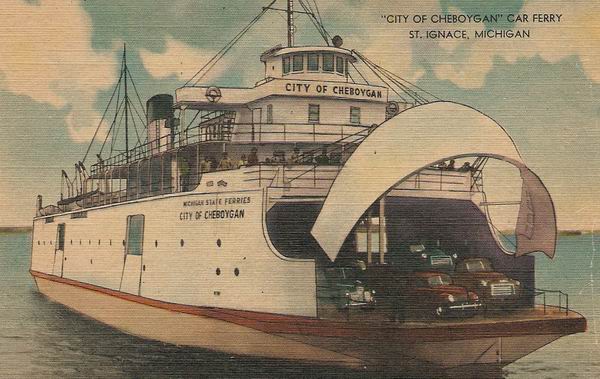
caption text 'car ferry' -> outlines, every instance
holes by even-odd
[[[126,332],[149,339],[237,354],[357,367],[424,363],[443,368],[475,364],[506,365],[565,335],[585,331],[586,319],[569,309],[567,296],[559,291],[560,306],[538,305],[532,251],[554,256],[557,235],[554,207],[546,187],[524,162],[509,135],[493,119],[465,105],[443,101],[375,64],[361,53],[344,48],[340,36],[331,37],[323,27],[317,8],[303,0],[299,12],[289,0],[286,9],[275,8],[273,2],[173,96],[163,93],[148,99],[146,109],[138,109],[129,94],[132,82],[125,55],[119,80],[109,106],[116,113],[94,163],[87,170],[84,159],[76,164],[74,179],[62,171],[63,193],[55,205],[43,206],[40,196],[34,224],[31,272],[41,293],[73,309]],[[266,76],[251,88],[228,88],[200,84],[200,80],[265,12],[285,12],[288,22],[288,46],[276,46],[260,55]],[[516,250],[509,251],[503,247],[488,215],[482,173],[489,158],[511,163],[522,177],[522,194],[516,227]],[[297,46],[294,42],[294,17],[299,13],[308,16],[326,40],[324,46]],[[131,146],[136,117],[144,123],[147,138]]]

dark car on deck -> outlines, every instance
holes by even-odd
[[[476,293],[469,291],[463,287],[454,284],[451,277],[448,274],[439,272],[416,272],[411,275],[404,278],[405,283],[403,291],[400,295],[400,305],[404,307],[405,313],[411,314],[418,317],[456,317],[473,316],[481,306],[479,299]]]
[[[324,296],[328,298],[335,303],[338,308],[369,308],[375,305],[375,291],[365,286],[364,281],[364,273],[366,269],[365,261],[352,259],[350,260],[341,260],[330,266],[325,269],[325,276],[327,281],[327,285],[324,289]]]
[[[424,271],[451,272],[454,270],[454,260],[458,256],[449,254],[438,247],[430,246],[420,243],[406,245],[397,252],[392,252],[392,256],[395,264],[407,271]]]
[[[521,283],[517,280],[512,279],[501,273],[494,270],[489,260],[482,258],[469,258],[461,261],[457,264],[453,279],[456,284],[463,286],[478,294],[483,303],[487,306],[505,305],[518,304],[521,293]]]

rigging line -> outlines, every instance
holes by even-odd
[[[228,49],[226,48],[233,43],[234,45],[237,38],[242,36],[248,30],[267,12],[267,8],[263,8],[263,10],[247,25],[231,40],[220,50],[199,70],[184,84],[184,87],[187,86],[207,67],[223,52]],[[268,7],[270,7],[278,0],[273,0]]]
[[[187,132],[190,128],[191,126],[200,114],[201,112],[201,110],[198,110],[196,114],[194,116],[190,122],[184,130],[185,131]]]
[[[116,122],[121,106],[121,97],[120,99],[121,91],[121,82],[120,80],[118,84],[117,97],[115,104],[115,112],[111,126],[108,131],[101,148],[99,154],[102,154],[103,149],[110,134]],[[111,144],[114,144],[114,135],[112,139],[111,137]],[[121,67],[121,71],[122,73],[122,69]],[[122,64],[123,66],[123,61]]]
[[[317,15],[321,24],[322,26],[323,24],[323,22],[318,5],[316,0],[313,0],[315,7]]]
[[[347,73],[348,76],[352,82],[352,83],[357,84],[355,80],[350,73]]]
[[[363,74],[360,71],[354,64],[355,63],[350,62],[350,63],[355,70],[359,75],[365,82],[367,85],[371,85],[370,84]]]
[[[121,82],[122,76],[121,76],[117,84],[114,89],[108,104],[107,105],[105,109],[101,119],[96,129],[91,141],[87,148],[86,152],[82,161],[84,163],[89,153],[95,139],[98,133],[106,115],[111,104],[119,84]]]
[[[419,98],[423,97],[403,84],[394,79],[390,76],[388,71],[383,68],[367,58],[359,52],[355,51],[356,53],[368,66],[372,66],[370,70],[375,70],[383,75],[387,78],[404,92],[410,96],[414,100],[418,102]]]
[[[325,41],[328,46],[329,46],[329,40],[326,32],[323,28],[319,23],[311,9],[305,4],[303,0],[299,0],[300,4],[307,13],[310,20],[321,36]]]
[[[137,87],[133,79],[133,77],[128,67],[127,68],[127,72],[128,70],[130,80],[133,85],[138,101],[145,116],[147,117],[147,114],[144,106],[141,100],[141,98],[137,89]]]
[[[257,16],[237,34],[236,34],[232,40],[231,40],[225,45],[199,70],[183,85],[186,86],[196,78],[196,76],[200,74],[204,69],[210,65],[212,61],[216,59],[222,52],[226,50],[229,45],[233,43],[233,41],[241,35],[252,26],[265,11],[263,8],[263,11]]]
[[[265,9],[253,20],[249,26],[238,35],[225,49],[220,55],[211,63],[209,62],[209,66],[204,73],[195,80],[194,85],[195,85],[222,59],[235,45],[260,19],[267,11],[269,9]]]
[[[112,123],[111,122],[111,127],[110,127],[108,132],[107,133],[103,143],[100,149],[99,154],[101,155],[102,153],[109,136],[111,135],[111,132],[114,127],[116,123],[116,120],[118,116],[120,109],[121,111],[121,106],[118,104],[116,104],[120,106],[116,109],[115,116]]]
[[[391,85],[384,79],[383,79],[378,71],[372,67],[370,65],[366,60],[362,60],[370,70],[387,86],[399,97],[405,102],[407,102],[407,100],[395,89],[393,85]],[[407,96],[408,95],[412,98],[411,94],[407,92]],[[416,101],[417,100],[413,98],[413,100],[415,100]]]
[[[137,125],[135,121],[135,119],[132,115],[131,119],[134,125],[134,129],[137,137],[137,141],[140,146],[141,144],[141,140],[138,131]],[[127,102],[129,105],[129,106],[130,111],[132,107],[131,104],[130,100],[127,98]],[[134,109],[135,111],[135,107],[133,107]]]
[[[118,131],[122,124],[124,116],[124,112],[120,114],[122,115],[121,116],[117,125],[117,129],[116,127],[115,132],[113,135],[113,140],[111,144],[111,147],[110,156],[112,156],[116,146],[116,138],[118,135]],[[124,105],[125,101],[123,98],[123,103]]]
[[[311,0],[306,0],[306,4],[310,10],[310,12],[312,16],[318,24],[320,28],[323,32],[325,34],[324,37],[328,43],[330,39],[331,41],[331,36],[325,28],[323,24],[323,21],[320,15],[318,8],[318,6],[315,0],[312,0],[315,6],[314,9],[310,1]],[[317,17],[318,14],[318,19]]]
[[[140,114],[135,106],[132,106],[134,105],[130,103],[131,107],[134,111],[135,113],[138,117],[142,125],[145,125],[146,121]],[[132,118],[133,120],[133,117]],[[145,128],[146,130],[146,127]]]
[[[424,89],[409,81],[390,71],[382,67],[381,67],[383,70],[387,72],[391,75],[405,82],[423,92],[433,97],[438,100],[442,100],[442,99]]]
[[[357,55],[360,59],[378,78],[404,101],[406,101],[406,99],[401,95],[397,92],[393,85],[391,85],[384,79],[381,76],[382,73],[374,67],[373,68],[373,63],[360,53],[356,50],[352,50],[353,53]],[[412,97],[410,93],[405,93],[408,95],[412,98]],[[413,100],[415,100],[416,101],[417,100],[413,98]]]
[[[240,34],[232,43],[227,46],[223,52],[219,55],[215,56],[217,58],[212,61],[206,65],[209,66],[194,82],[194,86],[195,85],[220,61],[235,45],[250,29],[258,20],[261,17],[259,17],[253,21],[251,25]]]
[[[383,71],[378,69],[379,66],[358,52],[353,50],[370,69],[382,80],[388,85],[386,81],[381,78],[380,74],[384,75],[389,80],[398,87],[405,93],[409,96],[417,103],[422,104],[419,100],[423,99],[416,93],[405,86],[401,84],[389,77],[389,74],[387,74]],[[393,91],[405,101],[406,101],[399,93],[392,88]]]

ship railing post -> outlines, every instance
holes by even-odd
[[[559,311],[562,310],[562,294],[563,293],[559,292]]]
[[[543,295],[543,304],[544,314],[546,314],[546,293],[544,290]]]
[[[566,302],[566,315],[570,314],[569,313],[569,305],[568,294],[565,294],[566,300],[565,298]]]

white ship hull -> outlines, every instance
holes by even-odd
[[[302,324],[314,326],[316,319],[309,319],[285,322],[276,315],[258,314],[247,314],[212,308],[193,307],[151,300],[34,272],[38,289],[49,298],[92,318],[132,335],[182,346],[192,346],[226,353],[357,368],[369,367],[408,368],[424,363],[437,367],[448,368],[478,364],[506,365],[565,335],[585,327],[585,320],[574,311],[567,319],[562,312],[551,310],[545,315],[533,312],[519,321],[493,321],[466,323],[457,329],[465,333],[461,335],[448,324],[395,328],[386,328],[387,341],[378,334],[372,339],[338,336],[320,335],[318,331],[309,332],[309,326],[303,332]],[[331,334],[336,334],[335,329],[325,325]]]

